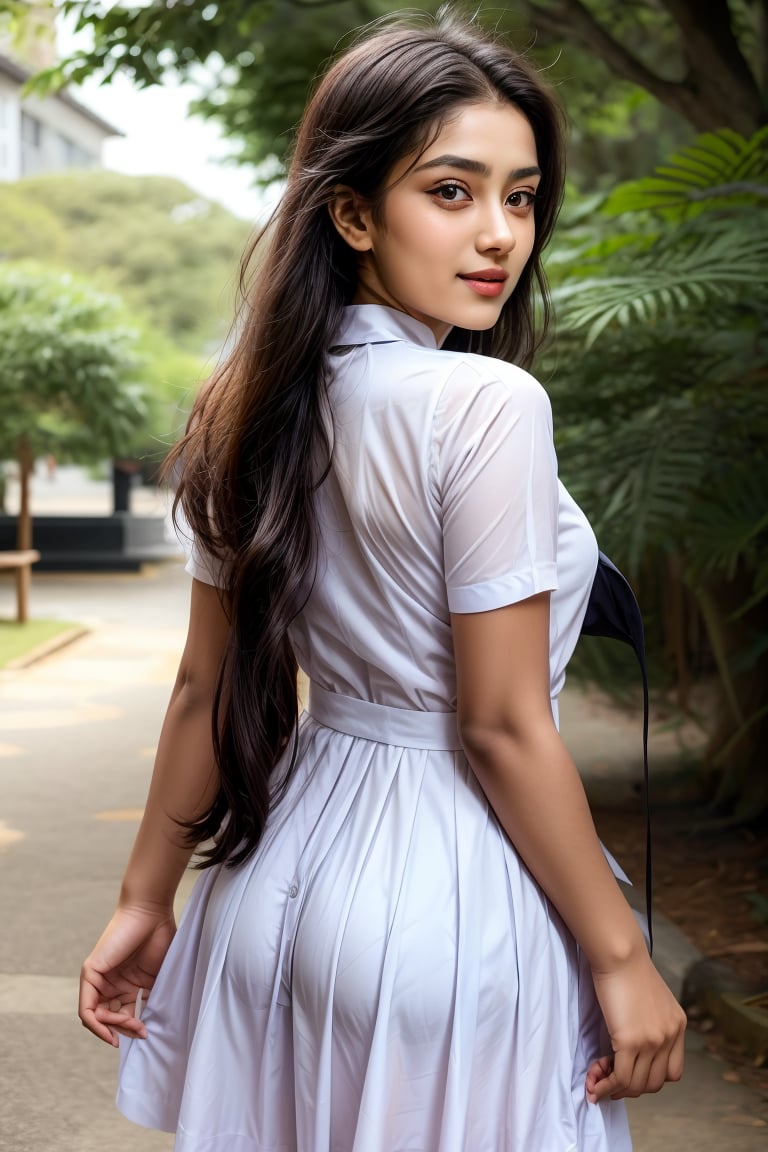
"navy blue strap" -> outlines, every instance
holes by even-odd
[[[652,912],[652,847],[648,749],[649,715],[649,694],[643,621],[639,605],[630,584],[619,570],[605,554],[601,551],[581,634],[618,639],[630,645],[636,653],[641,669],[643,688],[643,748],[646,837],[645,889],[648,932],[651,954],[653,949]]]

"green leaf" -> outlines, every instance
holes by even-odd
[[[728,129],[702,135],[691,145],[683,149],[655,171],[655,175],[622,185],[609,196],[603,211],[612,216],[645,211],[672,212],[679,217],[696,209],[704,198],[726,202],[758,196],[768,200],[768,125],[747,140]]]

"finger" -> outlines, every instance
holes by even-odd
[[[628,1080],[620,1090],[612,1095],[610,1099],[617,1100],[631,1098],[636,1098],[648,1091],[648,1085],[654,1058],[658,1050],[654,1048],[644,1049],[638,1052]],[[666,1065],[666,1050],[661,1054]]]
[[[146,972],[137,962],[128,960],[117,968],[112,968],[105,970],[96,967],[87,960],[81,968],[81,977],[98,989],[104,1000],[126,992],[134,992],[138,986],[151,986],[155,978],[154,974]]]
[[[620,1090],[619,1082],[615,1072],[612,1072],[597,1083],[588,1097],[589,1102],[596,1104],[607,1098],[614,1098],[614,1094]]]
[[[684,1058],[684,1033],[682,1024],[675,1029],[670,1029],[666,1035],[660,1034],[650,1040],[638,1051],[630,1079],[622,1095],[635,1098],[641,1094],[659,1091],[667,1080],[678,1078],[682,1073],[682,1065]]]
[[[658,1092],[666,1082],[679,1080],[682,1074],[684,1061],[684,1037],[681,1030],[673,1040],[658,1051],[651,1062],[647,1075],[646,1083],[642,1091],[650,1093]]]
[[[110,1028],[100,1022],[97,1018],[95,1011],[91,1009],[81,1009],[79,1013],[79,1017],[84,1027],[104,1042],[114,1047],[118,1047],[118,1041],[117,1037]]]
[[[667,1070],[667,1080],[672,1081],[678,1081],[682,1076],[684,1068],[685,1058],[685,1025],[683,1025],[680,1030],[674,1042],[669,1056]]]
[[[645,1086],[642,1090],[645,1093],[655,1093],[661,1090],[668,1078],[668,1070],[670,1051],[666,1046],[663,1050],[658,1052],[652,1061],[648,1070]]]
[[[596,1087],[604,1078],[610,1074],[613,1066],[613,1058],[609,1056],[605,1056],[594,1061],[589,1068],[585,1080],[585,1091],[588,1101],[594,1103],[594,1091]]]
[[[141,1008],[137,999],[134,1003],[120,1004],[114,1001],[107,1004],[100,1002],[94,1010],[96,1018],[103,1023],[111,1024],[123,1023],[127,1020],[141,1021]]]
[[[97,973],[91,977],[91,973],[86,973],[85,978],[99,989],[101,999],[105,1001],[118,998],[123,1002],[134,999],[138,988],[142,987],[146,988],[151,987],[155,979],[151,977],[144,977],[139,969],[117,972],[110,972],[109,975]]]
[[[108,975],[91,968],[86,968],[85,965],[81,971],[81,980],[96,990],[102,999],[108,999],[119,995],[120,991],[120,984],[114,980],[114,972]]]
[[[146,1002],[147,996],[142,988],[136,989],[134,986],[130,991],[111,999],[100,998],[99,1003],[100,1006],[105,1006],[111,1011],[117,1013],[128,1010],[132,1015],[140,1016],[141,1008],[142,1003]]]
[[[146,1038],[147,1032],[146,1027],[136,1015],[127,1008],[116,1012],[102,1005],[94,1011],[94,1019],[100,1024],[107,1027],[111,1030],[130,1037]]]
[[[84,978],[81,978],[79,989],[78,1010],[81,1021],[87,1013],[93,1013],[101,1001],[102,997],[100,991],[94,985]]]
[[[636,1057],[626,1052],[621,1052],[614,1055],[613,1066],[608,1074],[596,1084],[593,1092],[595,1104],[606,1098],[619,1099],[631,1081]]]
[[[111,996],[106,1002],[94,985],[83,979],[80,986],[78,1014],[83,1026],[104,1042],[117,1048],[118,1042],[115,1032],[125,1028],[133,1017],[128,1007],[123,1005],[119,997]],[[136,1021],[142,1031],[136,1032],[144,1038],[147,1030]],[[136,988],[130,998],[133,1003],[136,998]],[[109,1005],[117,1006],[117,1010],[110,1011]],[[114,1028],[118,1022],[120,1027]]]

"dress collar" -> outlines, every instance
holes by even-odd
[[[405,313],[383,305],[371,304],[347,305],[331,345],[336,346],[386,343],[400,341],[435,350],[438,346],[431,328]]]

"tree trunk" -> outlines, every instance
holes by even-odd
[[[130,512],[131,492],[138,465],[133,461],[113,460],[112,469],[113,491],[113,514]]]
[[[680,48],[687,65],[687,74],[681,85],[681,109],[693,125],[702,131],[720,127],[729,127],[747,137],[766,122],[766,108],[757,82],[740,48],[732,28],[730,10],[727,0],[707,0],[706,5],[697,0],[662,0],[664,6],[672,16],[680,31]]]
[[[768,818],[768,769],[766,765],[765,750],[768,739],[768,707],[765,700],[768,695],[768,658],[763,657],[751,671],[736,678],[736,687],[746,719],[740,727],[734,724],[730,707],[722,700],[720,704],[719,717],[706,751],[706,761],[718,771],[718,787],[712,803],[714,812],[736,821],[764,826]]]
[[[729,128],[747,137],[768,121],[768,111],[758,83],[742,53],[732,29],[730,9],[726,0],[660,0],[678,28],[678,50],[686,69],[680,80],[670,79],[651,69],[623,43],[614,37],[608,25],[600,22],[581,0],[556,0],[540,5],[528,0],[522,0],[522,8],[541,42],[561,45],[569,41],[602,60],[617,75],[643,88],[686,120],[698,132]]]
[[[29,442],[27,436],[23,436],[18,440],[17,451],[17,460],[19,468],[20,498],[20,503],[17,527],[17,549],[22,550],[32,549],[32,524],[30,502],[30,479],[34,466],[34,461]]]
[[[768,772],[765,755],[768,731],[768,652],[762,652],[747,669],[739,669],[740,657],[756,636],[765,631],[765,604],[758,604],[746,613],[735,618],[735,614],[748,598],[752,589],[743,572],[738,572],[733,580],[708,589],[705,595],[704,616],[710,645],[720,672],[719,700],[705,755],[707,765],[717,772],[718,786],[711,805],[718,815],[740,822],[764,822],[768,816]]]

